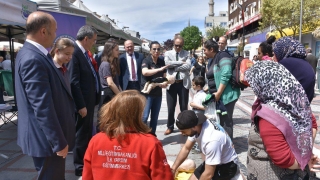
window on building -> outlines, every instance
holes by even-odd
[[[206,27],[212,27],[212,23],[206,23]]]
[[[255,11],[256,7],[254,6],[252,6],[251,9],[251,16],[255,15]]]
[[[222,27],[226,27],[227,26],[227,22],[220,22],[220,26]]]

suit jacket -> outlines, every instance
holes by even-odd
[[[76,42],[75,45],[75,49],[73,54],[72,59],[67,65],[67,67],[69,71],[71,87],[72,94],[75,100],[75,102],[77,110],[79,110],[85,107],[86,107],[88,111],[90,110],[94,110],[94,106],[98,104],[99,104],[100,98],[100,93],[101,89],[100,85],[99,74],[95,72],[98,81],[99,87],[98,91],[97,89],[96,91],[96,80],[92,72],[92,70],[84,54]]]
[[[96,55],[94,56],[96,57],[94,57],[98,65],[99,68],[101,64],[102,55],[103,51],[101,51]]]
[[[126,53],[124,53],[119,57],[120,61],[120,74],[119,79],[120,87],[121,87],[123,91],[127,89],[128,84],[130,76],[130,73],[128,67],[127,58]],[[143,54],[135,52],[134,51],[134,55],[136,60],[137,72],[136,71],[139,84],[141,85],[141,73],[142,75],[141,65],[144,58]]]
[[[176,76],[177,72],[180,72],[180,75],[183,80],[183,85],[186,89],[190,89],[191,85],[190,75],[189,74],[191,67],[191,62],[190,57],[188,51],[184,50],[181,50],[178,56],[178,62],[176,59],[176,52],[173,48],[173,50],[167,51],[165,53],[165,64],[168,65],[169,65],[167,71],[167,76],[169,75]],[[170,84],[167,88],[168,89],[170,88]]]
[[[75,127],[74,116],[75,109],[73,99],[71,93],[64,80],[61,73],[55,66],[52,59],[43,54],[39,49],[30,43],[25,42],[23,47],[19,52],[16,59],[15,79],[16,95],[17,103],[19,111],[18,112],[19,119],[17,143],[25,154],[35,157],[45,157],[50,156],[66,147],[66,145],[69,145],[69,149],[73,149],[75,137]]]
[[[317,59],[313,54],[309,53],[308,53],[306,58],[305,59],[309,62],[312,67],[314,71],[315,74],[316,72],[316,71],[318,60]]]

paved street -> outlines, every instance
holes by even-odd
[[[16,144],[16,133],[17,127],[11,123],[3,125],[0,129],[0,153],[7,157],[7,159],[2,156],[0,156],[0,179],[7,180],[36,179],[37,174],[34,168],[33,163],[31,158],[22,154],[20,149]],[[253,103],[254,97],[252,90],[249,88],[243,91],[234,111],[234,142],[235,148],[240,160],[242,173],[246,174],[246,165],[247,143],[247,137],[250,125],[250,120],[249,120],[251,109],[251,104]],[[156,135],[162,141],[164,149],[168,159],[174,161],[181,147],[185,141],[186,137],[181,136],[179,132],[176,130],[168,136],[164,136],[163,134],[166,129],[167,109],[165,94],[165,90],[164,89],[162,105]],[[67,158],[66,167],[66,175],[65,173],[66,180],[75,180],[79,178],[74,175],[74,169],[72,161],[72,154],[69,154]],[[317,121],[320,126],[319,116],[320,118],[320,94],[318,93],[312,103],[312,109],[318,121]],[[202,161],[199,153],[193,152],[189,157],[195,161],[198,166]],[[315,142],[316,144],[320,145],[320,137],[319,132]],[[9,112],[5,115],[10,116]]]

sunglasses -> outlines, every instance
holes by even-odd
[[[160,51],[160,48],[152,48],[153,51]]]
[[[180,48],[183,46],[181,45],[174,45],[175,47]]]

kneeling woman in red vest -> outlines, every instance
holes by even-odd
[[[85,154],[84,161],[83,179],[88,180],[100,180],[108,179],[112,180],[121,179],[166,180],[173,180],[173,177],[160,141],[155,136],[150,133],[151,130],[142,122],[142,115],[146,101],[145,97],[135,90],[128,90],[118,94],[108,103],[101,108],[100,113],[100,128],[101,132],[95,135],[91,140]]]

